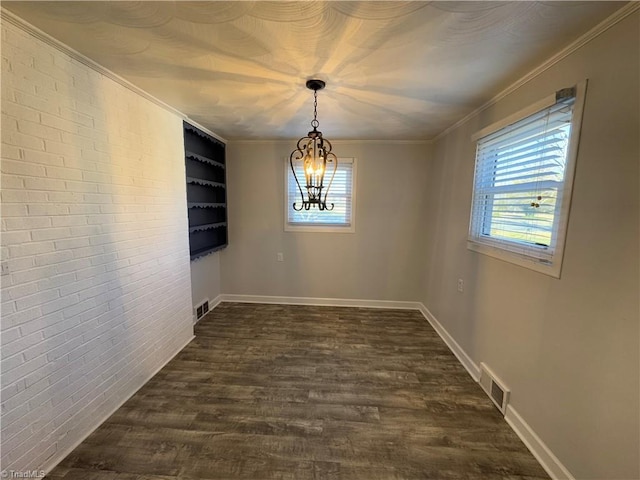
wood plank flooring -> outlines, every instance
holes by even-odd
[[[196,325],[196,339],[54,469],[47,478],[73,480],[227,479],[356,480],[436,479],[536,479],[548,477],[495,408],[418,311],[223,303]]]

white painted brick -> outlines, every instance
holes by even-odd
[[[42,138],[24,134],[20,132],[7,131],[5,132],[3,124],[3,128],[2,141],[6,144],[16,146],[27,149],[38,150],[44,150],[44,141]]]
[[[31,122],[26,120],[18,120],[18,131],[23,134],[31,136],[36,138],[60,141],[62,137],[62,133],[60,130],[38,123]]]
[[[42,266],[56,264],[64,262],[73,259],[73,253],[69,251],[61,251],[35,256],[35,265]]]
[[[112,224],[117,223],[117,217],[111,215],[103,214],[97,215],[91,215],[86,217],[87,224],[93,225]]]
[[[2,335],[0,338],[0,343],[3,349],[7,345],[21,338],[21,334],[20,333],[19,328],[16,327],[12,328],[2,329]],[[5,356],[5,352],[0,350],[0,355]]]
[[[95,246],[80,248],[73,250],[73,257],[76,258],[92,257],[96,255],[102,255],[104,252],[104,247],[100,245],[99,246]]]
[[[41,305],[43,303],[51,301],[59,297],[58,291],[53,290],[49,290],[41,292],[28,296],[20,298],[16,300],[16,306],[18,311],[27,309]]]
[[[79,134],[72,133],[66,132],[60,132],[61,139],[63,143],[74,145],[83,149],[89,149],[93,150],[96,149],[95,142],[89,135],[84,136]],[[104,149],[102,152],[109,153],[109,149]],[[99,134],[101,137],[107,135],[100,132]]]
[[[18,122],[17,120],[6,115],[2,115],[2,126],[3,128],[1,133],[2,135],[2,141],[6,143],[12,133],[18,132]]]
[[[48,322],[47,327],[46,325],[43,329],[41,325],[41,331],[44,337],[48,338],[69,331],[78,325],[78,321],[75,319],[63,319],[62,311],[59,311],[54,314],[61,319],[57,321]]]
[[[79,301],[77,295],[74,295],[61,298],[41,305],[41,309],[44,315],[55,312],[62,309],[75,304]]]
[[[66,168],[54,167],[46,167],[46,176],[49,178],[63,179],[70,180],[82,180],[82,171],[77,169]]]
[[[11,204],[3,204],[1,207],[1,214],[3,218],[12,217],[22,217],[27,215],[27,206],[18,204],[17,205]]]
[[[52,127],[60,131],[64,131],[74,133],[78,133],[78,124],[72,121],[65,119],[52,115],[45,113],[41,113],[41,124]]]
[[[29,256],[46,253],[54,251],[54,246],[53,242],[39,242],[35,243],[26,243],[19,245],[13,245],[9,247],[9,253],[12,258],[16,258],[25,256]]]
[[[2,159],[21,160],[22,156],[21,149],[15,146],[4,144],[2,144],[1,149],[1,153]]]
[[[84,181],[91,182],[98,182],[103,183],[112,181],[113,176],[109,174],[97,172],[91,172],[83,171],[82,173]],[[104,185],[100,185],[101,187]]]
[[[0,185],[3,190],[14,189],[22,189],[24,186],[24,178],[26,177],[14,175],[3,174],[0,180]]]
[[[39,230],[35,230],[31,232],[31,238],[35,241],[40,241],[60,239],[65,238],[70,236],[70,228],[49,228],[47,229]]]
[[[90,203],[99,204],[110,203],[113,201],[112,196],[107,194],[83,194],[82,196],[84,203]]]
[[[33,178],[25,177],[24,182],[25,188],[29,190],[61,191],[66,191],[65,181],[53,179],[45,178]]]
[[[51,227],[51,219],[48,217],[16,217],[14,218],[9,218],[5,219],[8,230],[28,230],[46,228]]]
[[[3,232],[2,237],[2,244],[6,246],[10,246],[12,245],[25,243],[31,241],[31,234],[27,231],[15,231],[13,232]]]
[[[20,118],[31,121],[36,123],[40,122],[40,113],[38,110],[27,107],[23,105],[20,105],[11,101],[3,99],[1,107],[2,113],[9,117],[16,118]],[[4,117],[3,120],[4,123]],[[17,122],[16,125],[17,128]]]
[[[80,259],[75,259],[55,266],[56,273],[59,274],[70,272],[76,272],[76,273],[84,268],[91,266],[90,260],[85,258]]]
[[[15,409],[7,413],[2,415],[3,426],[9,426],[13,424],[29,412],[28,404],[22,404]],[[20,426],[24,427],[24,423]]]
[[[27,162],[40,164],[52,166],[63,166],[63,157],[57,154],[43,151],[39,151],[38,149],[29,149],[25,145],[25,147],[22,151],[22,156],[23,160]]]
[[[75,273],[78,280],[86,279],[94,277],[107,271],[105,265],[98,265],[100,266],[95,266],[76,271]]]
[[[66,356],[75,349],[81,347],[85,343],[81,336],[65,341],[60,347],[50,349],[47,353],[47,361],[52,362]],[[51,338],[63,337],[64,339],[64,335],[58,335]]]
[[[65,318],[69,318],[73,317],[93,308],[97,305],[96,299],[90,297],[89,299],[67,308],[63,309],[63,315]]]
[[[87,217],[78,215],[68,215],[64,216],[55,216],[51,218],[52,226],[55,227],[61,227],[72,226],[87,225]]]
[[[44,144],[45,151],[51,154],[55,154],[60,155],[67,157],[79,157],[81,154],[81,150],[79,147],[72,145],[54,141],[49,140],[45,140]]]
[[[54,243],[56,250],[62,250],[80,248],[85,247],[90,245],[90,242],[88,238],[65,238],[67,239],[56,240]]]
[[[18,82],[16,83],[25,83],[45,86],[51,89],[55,89],[55,81],[50,75],[41,73],[30,65],[29,66],[15,62],[12,66],[12,71]]]
[[[2,310],[2,328],[9,328],[14,327],[39,318],[41,315],[41,311],[39,307],[24,311],[12,313]],[[23,336],[25,333],[21,331]]]
[[[36,283],[31,283],[27,284],[19,285],[6,288],[3,289],[3,294],[7,295],[8,299],[13,300],[21,299],[23,297],[37,293],[39,291],[38,287]],[[2,339],[3,343],[5,340],[4,336],[6,332],[3,331],[2,334],[3,335]]]
[[[69,383],[66,375],[64,375],[54,381],[52,380],[54,375],[59,376],[57,372],[68,373],[64,371],[69,367],[68,362],[65,357],[48,364],[46,369],[42,369],[49,375],[43,376],[33,375],[29,377],[31,387],[27,387],[32,391],[28,399],[28,403],[31,409],[35,410],[47,405],[52,407],[51,402],[51,397],[57,388],[61,388]]]
[[[16,272],[11,274],[11,278],[15,285],[20,285],[18,284],[32,282],[39,279],[48,277],[56,274],[56,266],[47,266],[45,267],[37,267],[30,270],[26,270],[21,272]]]
[[[40,216],[58,216],[67,215],[70,211],[70,206],[62,204],[37,204],[33,205],[27,205],[28,213],[29,215]]]
[[[16,368],[25,363],[24,357],[21,355],[16,355],[7,359],[2,358],[3,375],[8,371],[12,369]],[[3,377],[1,382],[2,388],[14,382],[18,379],[14,378],[9,379],[8,377]]]
[[[16,382],[20,380],[30,373],[37,370],[42,367],[47,363],[46,358],[42,356],[30,361],[25,362],[20,356],[14,356],[2,361],[3,368],[2,383],[3,386]],[[16,362],[20,359],[20,363]],[[14,358],[16,361],[12,362]]]
[[[69,203],[74,204],[83,202],[83,196],[81,193],[73,192],[48,192],[47,195],[49,201],[55,203]]]
[[[29,348],[34,346],[43,341],[43,336],[40,330],[38,331],[26,336],[21,336],[17,339],[5,344],[3,339],[2,352],[2,358],[9,357],[23,353]],[[19,328],[12,329],[19,331]],[[3,337],[5,334],[3,331]]]
[[[181,120],[10,24],[3,24],[3,155],[7,189],[2,189],[2,256],[14,270],[2,278],[3,307],[2,318],[2,392],[3,432],[11,435],[9,443],[3,443],[2,468],[34,469],[49,457],[66,451],[77,439],[96,427],[95,422],[134,390],[192,333],[184,174]]]
[[[91,148],[81,149],[81,157],[83,161],[91,162],[92,164],[96,164],[97,169],[99,165],[99,171],[106,172],[111,172],[118,171],[118,168],[112,164],[110,155],[108,153],[100,152],[94,150],[91,145]]]
[[[57,311],[46,315],[42,314],[37,318],[21,324],[19,329],[24,336],[40,331],[45,337],[48,328],[63,322],[62,310]],[[39,305],[38,309],[42,312],[42,307]]]
[[[33,164],[22,161],[16,161],[8,160],[4,156],[1,163],[1,169],[2,173],[14,174],[30,176],[45,176],[45,170],[43,166]]]
[[[73,215],[85,215],[96,214],[100,213],[100,205],[86,204],[81,204],[77,205],[69,205],[69,213]]]
[[[83,125],[87,127],[95,127],[95,119],[91,115],[82,113],[66,107],[62,107],[59,109],[61,118],[69,120],[77,124]]]
[[[24,443],[28,440],[32,433],[30,426],[21,424],[22,425],[16,425],[16,429],[10,429],[7,435],[2,437],[3,445],[3,454],[8,450],[16,450],[22,447]]]
[[[24,257],[20,258],[12,258],[5,260],[4,264],[8,267],[10,274],[14,275],[22,271],[30,269],[34,266],[34,259],[31,257]]]
[[[71,272],[64,274],[45,278],[37,282],[39,290],[45,290],[62,287],[76,280],[75,272]],[[64,296],[62,292],[60,296]]]
[[[103,228],[99,225],[85,225],[81,226],[74,226],[70,228],[71,234],[73,237],[90,236],[92,237],[103,233]]]
[[[98,185],[93,183],[82,182],[70,181],[66,181],[65,184],[68,191],[88,193],[97,193],[99,190]]]

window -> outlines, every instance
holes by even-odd
[[[519,113],[474,135],[473,139],[477,141],[475,174],[468,245],[470,249],[527,267],[559,278],[567,224],[586,82],[572,88],[564,89]]]
[[[293,206],[294,201],[300,204],[300,194],[289,163],[289,158],[285,162],[285,176],[287,188],[285,194],[285,231],[294,231],[337,232],[351,233],[355,231],[354,221],[355,217],[356,160],[352,158],[339,158],[336,173],[327,198],[327,204],[334,203],[333,210],[320,211],[313,207],[309,210],[294,211]],[[301,167],[297,177],[304,179],[304,174]]]

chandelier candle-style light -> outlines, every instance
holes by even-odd
[[[327,205],[327,196],[337,169],[337,157],[331,152],[332,146],[328,140],[324,139],[322,133],[318,130],[319,124],[317,117],[317,92],[325,87],[325,82],[317,79],[311,79],[306,81],[306,87],[314,91],[314,117],[311,123],[313,130],[309,132],[307,136],[298,140],[297,147],[290,155],[290,165],[302,200],[301,204],[293,202],[293,209],[297,211],[308,210],[313,206],[317,206],[320,211],[334,209],[334,204]],[[304,190],[299,181],[296,168],[304,172],[305,180]],[[331,176],[325,187],[325,175],[328,169]]]

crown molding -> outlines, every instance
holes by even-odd
[[[472,118],[534,79],[553,66],[591,41],[633,13],[640,9],[640,1],[631,1],[615,12],[597,25],[564,48],[489,100],[443,131],[430,140],[434,143],[438,141],[448,134],[468,121]]]
[[[0,7],[0,18],[2,22],[6,22],[11,24],[28,34],[102,75],[110,79],[140,96],[197,127],[221,141],[227,144],[227,140],[206,128],[183,113],[125,79],[79,52],[51,36],[3,7]]]
[[[381,139],[332,139],[330,141],[332,145],[357,144],[376,144],[380,145],[384,144],[399,145],[430,145],[434,143],[431,139],[413,140],[409,139],[405,140],[399,139],[391,139],[387,140]],[[235,144],[280,144],[280,143],[289,145],[296,142],[297,138],[284,139],[280,138],[268,139],[253,139],[231,138],[228,142]]]

